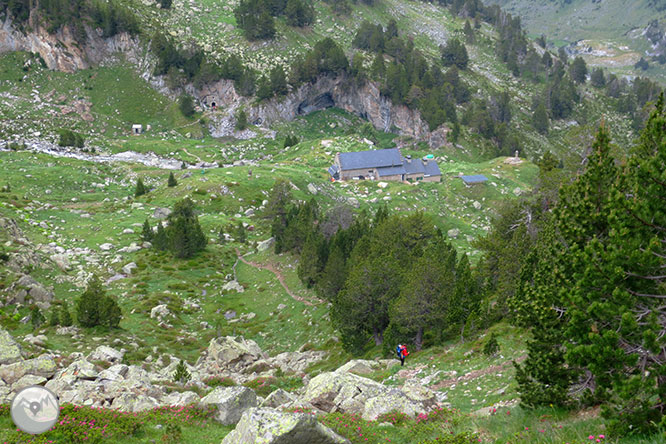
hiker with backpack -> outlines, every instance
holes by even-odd
[[[396,351],[397,355],[401,362],[401,366],[405,366],[404,365],[405,358],[410,354],[407,350],[405,345],[401,344],[399,344],[396,349]]]

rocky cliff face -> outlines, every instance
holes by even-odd
[[[119,34],[111,38],[104,39],[98,31],[90,28],[86,29],[88,39],[86,45],[82,46],[77,43],[69,27],[65,26],[53,34],[49,34],[46,29],[35,23],[30,32],[24,33],[16,29],[12,24],[11,19],[7,16],[0,24],[0,53],[15,51],[26,51],[40,54],[49,69],[67,72],[74,72],[80,69],[86,69],[92,65],[100,63],[104,58],[114,53],[123,52],[131,62],[141,66],[145,64],[145,54],[142,54],[138,40],[125,33]]]
[[[432,133],[418,111],[402,105],[395,105],[387,98],[381,95],[378,85],[372,81],[360,86],[346,76],[330,77],[319,77],[316,82],[303,85],[282,98],[275,98],[253,107],[250,99],[237,95],[232,81],[222,80],[197,90],[190,84],[185,91],[198,98],[201,103],[209,107],[214,103],[219,110],[211,115],[210,130],[213,137],[233,136],[239,138],[249,138],[257,135],[251,131],[238,132],[234,129],[236,112],[241,106],[245,107],[253,124],[266,128],[276,121],[291,120],[300,115],[332,107],[338,107],[366,119],[378,129],[384,131],[396,130],[400,134],[428,141],[431,147],[438,147],[446,143],[447,128],[441,127]],[[67,72],[73,72],[101,63],[114,53],[121,53],[137,67],[142,77],[160,92],[174,99],[179,95],[167,87],[162,77],[153,77],[151,73],[154,60],[147,48],[136,39],[125,33],[106,39],[102,38],[101,31],[87,27],[87,45],[78,45],[69,27],[64,27],[54,34],[50,34],[35,22],[30,32],[24,33],[14,28],[8,16],[0,25],[0,53],[14,51],[27,51],[40,54],[49,69]]]
[[[255,106],[250,106],[250,100],[237,94],[231,81],[221,80],[198,91],[197,98],[208,107],[214,103],[221,109],[212,115],[210,129],[213,137],[234,136],[235,114],[239,107],[246,105],[250,123],[261,126],[268,126],[277,121],[284,120],[292,120],[300,115],[332,107],[337,107],[366,119],[378,129],[384,131],[396,129],[400,134],[428,141],[432,147],[438,147],[446,143],[447,128],[441,127],[430,133],[427,123],[421,118],[420,112],[402,105],[395,105],[387,98],[381,95],[377,83],[368,82],[360,86],[346,76],[332,77],[319,77],[316,82],[303,85],[282,98],[275,98]]]

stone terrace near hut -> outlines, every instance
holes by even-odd
[[[416,181],[441,182],[441,172],[436,161],[427,158],[413,159],[409,156],[403,157],[399,149],[394,149],[370,150],[357,152],[337,153],[335,157],[335,163],[328,170],[332,178],[336,180],[362,180],[366,179],[373,180],[398,181]]]

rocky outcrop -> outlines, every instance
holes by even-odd
[[[54,293],[46,288],[29,275],[22,275],[9,289],[10,298],[6,302],[9,304],[17,304],[34,303],[42,309],[46,309],[50,307],[50,303],[53,299]]]
[[[223,439],[222,444],[350,444],[348,440],[338,435],[328,428],[319,423],[315,418],[308,414],[286,413],[271,409],[261,408],[253,408],[244,412],[236,428]]]
[[[322,75],[316,82],[303,85],[283,98],[269,100],[254,107],[247,106],[249,121],[256,125],[269,126],[276,121],[291,120],[301,115],[335,106],[367,119],[376,128],[383,131],[389,131],[396,128],[400,134],[428,141],[432,147],[438,147],[446,143],[447,128],[442,127],[431,133],[427,124],[422,118],[419,111],[402,105],[395,105],[387,98],[381,94],[378,85],[372,81],[360,86],[346,76],[331,77]],[[236,111],[242,106],[250,105],[250,100],[237,94],[231,81],[222,80],[201,89],[197,97],[208,106],[213,102],[225,108],[211,114],[210,125],[211,134],[215,137],[234,135],[229,132],[234,127]]]
[[[340,411],[355,414],[361,414],[365,420],[375,420],[378,416],[391,411],[399,411],[411,416],[427,410],[431,405],[419,399],[412,399],[403,391],[351,373],[339,372],[331,372],[318,375],[309,382],[306,388],[302,399],[317,408],[326,412]]]
[[[224,425],[232,425],[238,423],[243,412],[249,408],[257,406],[257,397],[253,390],[246,387],[238,386],[240,387],[219,387],[201,399],[200,404],[204,407],[213,405],[216,409],[214,419],[218,422]]]
[[[81,69],[85,69],[116,52],[123,52],[129,60],[141,66],[143,57],[138,40],[125,33],[119,34],[111,38],[102,38],[101,30],[97,30],[86,27],[87,40],[85,45],[78,44],[69,26],[64,26],[54,33],[50,33],[35,20],[31,20],[29,33],[25,33],[15,28],[9,16],[5,16],[4,21],[0,22],[0,53],[15,51],[25,51],[39,54],[46,64],[48,68],[65,72],[74,72]]]
[[[212,339],[207,349],[202,355],[197,362],[197,367],[206,367],[210,373],[217,371],[226,370],[240,372],[260,359],[266,359],[267,357],[258,345],[253,340],[247,340],[242,337],[227,336],[227,337],[216,338]]]
[[[18,361],[22,360],[21,349],[19,345],[11,335],[5,330],[0,328],[0,365],[12,364]]]

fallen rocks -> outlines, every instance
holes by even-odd
[[[222,288],[222,290],[227,291],[236,291],[239,293],[243,293],[244,291],[244,287],[243,287],[235,280],[234,280],[225,284]]]
[[[373,380],[350,373],[340,372],[327,372],[319,375],[309,381],[303,396],[303,400],[310,403],[315,407],[326,412],[342,411],[346,413],[361,414],[365,420],[375,420],[379,415],[395,410],[413,416],[426,410],[425,404],[410,398],[402,391],[396,388],[388,387]]]
[[[205,407],[213,404],[217,410],[214,417],[216,421],[224,425],[230,425],[238,423],[243,412],[249,408],[257,406],[257,397],[253,390],[249,388],[241,386],[233,387],[218,387],[202,399],[199,404]]]
[[[287,413],[265,408],[251,408],[244,412],[235,429],[223,439],[222,444],[350,444],[348,440],[338,435],[331,430],[318,422],[312,415],[295,413]]]
[[[157,319],[161,321],[162,320],[170,315],[171,315],[171,313],[168,309],[166,304],[162,304],[156,306],[151,309],[150,318],[153,319]]]

